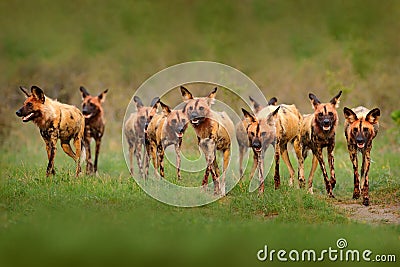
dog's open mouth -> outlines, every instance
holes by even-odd
[[[261,147],[259,148],[254,148],[253,146],[253,149],[257,152],[261,152],[262,148]]]
[[[84,118],[88,119],[93,116],[92,115],[92,114],[83,114],[84,116]]]
[[[364,148],[365,144],[366,143],[357,143],[357,147],[361,149]]]
[[[22,119],[23,122],[27,122],[31,119],[34,114],[34,112],[32,112],[26,116],[25,115]]]
[[[195,118],[190,120],[191,124],[196,126],[201,123],[204,118],[202,117],[197,117],[199,118]]]
[[[323,126],[323,130],[325,131],[329,131],[331,127],[329,126]]]
[[[183,137],[183,133],[176,133],[176,135],[178,138],[182,138]]]

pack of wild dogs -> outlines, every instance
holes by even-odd
[[[235,125],[226,112],[213,110],[212,105],[216,100],[217,87],[204,97],[195,97],[185,86],[179,86],[184,104],[182,108],[172,109],[156,96],[147,107],[137,95],[133,98],[137,111],[130,114],[124,124],[124,134],[129,147],[129,166],[131,174],[134,174],[134,157],[141,176],[147,180],[150,161],[161,178],[165,177],[164,164],[165,148],[174,144],[176,155],[176,173],[178,180],[182,179],[181,172],[181,151],[183,135],[190,124],[197,137],[199,149],[203,152],[207,164],[202,183],[203,187],[207,186],[210,173],[214,184],[214,194],[225,194],[225,180],[231,155],[232,139],[235,135],[239,150],[239,169],[240,177],[244,176],[243,159],[246,152],[250,147],[253,152],[253,163],[250,173],[251,179],[257,171],[259,182],[259,193],[264,193],[264,159],[267,148],[271,145],[274,149],[274,185],[277,190],[280,186],[280,157],[290,172],[289,186],[294,184],[295,171],[289,159],[288,144],[292,144],[298,161],[298,183],[300,188],[307,187],[309,193],[313,194],[313,177],[318,164],[321,169],[328,197],[334,197],[333,190],[336,184],[334,161],[335,136],[338,123],[338,115],[337,110],[342,92],[341,91],[328,102],[321,102],[312,92],[308,96],[314,110],[312,114],[302,115],[294,104],[278,104],[275,97],[271,98],[264,107],[250,96],[252,111],[242,108],[243,115],[242,120]],[[105,126],[103,105],[108,89],[93,97],[84,87],[80,87],[82,98],[82,111],[71,105],[61,103],[46,96],[41,88],[32,86],[29,94],[27,89],[20,87],[26,98],[22,107],[15,113],[25,122],[32,121],[36,124],[45,143],[48,157],[46,176],[55,174],[54,161],[58,139],[64,152],[76,161],[76,177],[81,172],[80,159],[86,154],[86,174],[97,174],[99,153]],[[370,109],[360,106],[352,109],[344,107],[343,111],[345,119],[344,128],[348,151],[353,166],[354,178],[353,198],[357,199],[362,195],[364,205],[369,205],[369,183],[370,153],[373,140],[378,133],[380,112],[378,108]],[[312,162],[306,186],[304,172],[304,161],[310,149],[312,153]],[[218,168],[217,151],[221,152],[223,158],[222,171]],[[359,173],[357,151],[362,153],[361,179]],[[92,138],[95,142],[95,154],[93,163],[90,148]],[[329,169],[329,174],[324,162],[323,151],[326,147]],[[75,153],[69,144],[72,139],[75,149]]]

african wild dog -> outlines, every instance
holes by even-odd
[[[147,128],[147,152],[152,159],[154,168],[157,170],[159,166],[161,177],[164,177],[164,158],[165,148],[171,145],[174,145],[176,154],[177,174],[178,180],[181,180],[181,173],[180,169],[181,159],[181,150],[182,138],[188,124],[188,120],[186,114],[181,110],[171,110],[169,106],[160,101],[159,102],[163,113],[154,115],[150,121]],[[155,113],[157,106],[156,104],[151,112],[151,113]]]
[[[251,145],[249,142],[248,133],[247,135],[246,129],[248,125],[248,121],[245,117],[243,120],[238,122],[235,127],[236,134],[236,138],[238,143],[239,149],[239,165],[240,177],[244,176],[243,175],[243,159],[244,155],[248,149]],[[250,100],[253,105],[253,110],[255,114],[261,110],[262,110],[263,106],[262,106],[250,96],[249,97]],[[257,167],[257,161],[253,161],[253,165],[252,165],[250,177],[253,177],[256,169]],[[269,100],[268,105],[276,105],[277,100],[278,99],[274,97]]]
[[[218,112],[211,110],[211,106],[215,100],[217,88],[216,88],[206,97],[193,98],[193,96],[185,87],[181,86],[180,89],[185,105],[183,109],[196,133],[199,143],[201,139],[209,138],[215,141],[216,150],[223,152],[223,171],[221,179],[221,189],[219,183],[220,173],[215,155],[212,166],[212,173],[215,173],[215,177],[213,177],[214,187],[214,194],[220,194],[225,195],[225,177],[230,158],[231,144],[231,137],[234,132],[234,127],[233,123],[229,117],[225,112]],[[208,175],[209,171],[207,167],[202,184],[204,187],[208,182]]]
[[[307,151],[311,150],[313,154],[312,165],[308,181],[308,192],[312,194],[313,192],[313,185],[312,187],[313,178],[318,162],[322,171],[325,183],[326,191],[330,197],[334,197],[333,192],[336,183],[334,167],[335,132],[338,124],[338,117],[336,109],[338,106],[342,90],[336,96],[331,99],[329,103],[321,103],[314,94],[310,93],[309,96],[315,113],[303,116],[303,121],[300,127],[299,135],[295,143],[295,150],[299,159],[298,174],[299,181],[302,187],[305,183],[304,174],[304,160],[307,155]],[[330,173],[331,179],[329,180],[323,157],[322,149],[327,146],[328,161],[330,169]]]
[[[82,112],[85,119],[84,144],[86,151],[86,174],[97,173],[98,160],[101,142],[104,132],[105,126],[104,111],[102,105],[104,103],[108,89],[104,91],[97,96],[93,96],[81,85],[80,89],[82,96]],[[91,153],[90,144],[92,137],[95,141],[95,156],[94,165],[91,159]]]
[[[362,155],[361,179],[362,185],[363,204],[368,207],[369,203],[369,183],[368,175],[370,164],[370,152],[372,148],[372,142],[379,130],[379,123],[380,111],[377,107],[371,110],[361,106],[353,109],[344,108],[345,124],[344,123],[345,131],[345,136],[347,141],[347,145],[351,161],[352,161],[354,174],[354,185],[353,198],[357,200],[360,196],[360,179],[358,171],[358,166],[357,151],[361,151]]]
[[[46,175],[55,174],[54,161],[56,150],[56,145],[59,138],[60,140],[63,151],[72,158],[73,158],[76,163],[76,177],[81,171],[80,160],[81,152],[81,148],[84,131],[84,118],[79,109],[74,106],[60,103],[47,97],[42,90],[36,86],[31,86],[31,95],[22,87],[19,88],[26,94],[26,99],[23,105],[16,113],[17,117],[22,117],[23,122],[33,121],[38,126],[41,135],[46,145],[48,160]],[[75,152],[71,149],[70,142],[72,138],[75,149]]]
[[[124,129],[124,133],[129,146],[129,160],[130,172],[133,176],[133,155],[135,155],[137,162],[139,171],[142,177],[146,178],[147,174],[148,166],[148,158],[147,154],[145,150],[145,129],[147,125],[149,118],[150,112],[155,104],[159,101],[159,97],[155,97],[152,101],[150,106],[144,106],[141,99],[137,96],[134,96],[134,102],[135,102],[137,111],[131,114],[125,123]],[[143,161],[145,170],[143,172]]]
[[[264,155],[266,150],[270,144],[273,145],[275,150],[274,155],[275,164],[274,179],[274,183],[275,189],[278,189],[280,185],[280,172],[279,168],[280,156],[281,156],[289,171],[290,175],[289,185],[293,185],[294,174],[295,172],[289,158],[287,145],[294,142],[297,137],[300,122],[301,123],[302,117],[295,105],[288,105],[282,104],[277,107],[275,106],[268,106],[259,111],[256,115],[252,115],[243,109],[243,113],[248,121],[247,132],[249,142],[254,152],[254,160],[259,169],[259,175],[260,183],[259,192],[264,192],[263,171],[263,165]]]

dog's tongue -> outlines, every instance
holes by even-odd
[[[366,143],[357,143],[357,147],[360,148],[364,148],[365,144]]]
[[[30,119],[31,115],[32,117],[34,113],[33,112],[24,117],[22,119],[23,122],[26,122]]]
[[[330,130],[330,126],[323,126],[323,130],[327,131]]]

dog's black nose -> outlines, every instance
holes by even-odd
[[[356,142],[360,144],[364,143],[364,139],[361,137],[356,137]]]
[[[261,142],[258,140],[256,140],[252,142],[252,147],[256,148],[257,149],[261,148]]]
[[[183,133],[184,131],[184,127],[178,127],[177,129],[178,133]]]
[[[22,116],[22,114],[21,110],[17,110],[16,113],[17,116],[20,117]]]
[[[330,124],[330,120],[328,119],[324,119],[323,122],[324,126],[329,126]]]
[[[199,114],[195,111],[191,113],[190,116],[191,119],[194,119],[199,117]]]

